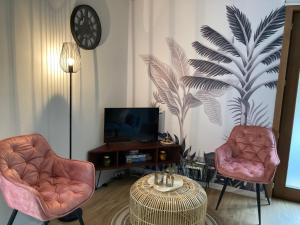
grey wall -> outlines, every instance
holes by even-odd
[[[80,159],[86,159],[87,151],[103,143],[103,107],[120,107],[126,105],[126,87],[128,23],[129,0],[92,0],[88,1],[54,0],[0,0],[0,112],[0,139],[16,135],[38,132],[44,135],[58,154],[68,157],[68,138],[69,76],[61,71],[58,63],[62,42],[73,40],[70,34],[69,21],[70,15],[75,4],[86,3],[94,7],[98,13],[103,27],[102,41],[96,50],[91,51],[81,50],[82,62],[81,72],[74,74],[73,93],[73,158]],[[11,211],[0,196],[0,224],[6,224]],[[20,214],[16,220],[15,225],[40,224],[40,222]],[[104,174],[104,180],[108,179],[110,174]]]

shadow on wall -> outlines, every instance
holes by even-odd
[[[45,106],[35,124],[35,131],[40,133],[46,137],[50,145],[55,152],[61,156],[68,157],[69,137],[69,104],[63,96],[56,95],[51,98],[46,106]]]

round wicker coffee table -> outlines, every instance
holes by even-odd
[[[150,174],[140,179],[133,184],[130,190],[130,220],[132,225],[205,225],[205,221],[207,205],[207,196],[203,188],[196,182],[184,176],[176,175],[183,179],[183,186],[173,191],[167,192],[161,192],[154,189],[148,182],[149,177],[154,175]]]

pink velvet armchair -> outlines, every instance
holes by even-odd
[[[44,137],[38,134],[20,136],[7,139],[0,141],[0,189],[4,198],[8,206],[14,209],[7,225],[12,225],[18,211],[42,221],[47,225],[50,220],[74,213],[81,225],[83,225],[82,212],[79,207],[88,200],[90,199],[94,191],[95,183],[95,172],[93,164],[81,161],[64,159],[58,156],[54,153]]]
[[[236,126],[232,131],[227,142],[216,150],[215,159],[215,165],[218,172],[226,178],[216,207],[216,211],[218,208],[230,178],[248,182],[256,183],[257,202],[258,208],[259,224],[261,224],[260,193],[262,184],[269,204],[270,202],[266,188],[266,184],[271,183],[274,177],[276,169],[280,161],[277,154],[276,143],[275,138],[271,130],[266,128],[254,126]]]

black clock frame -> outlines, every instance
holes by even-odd
[[[96,11],[91,6],[87,5],[77,5],[73,10],[71,15],[70,22],[71,32],[73,37],[75,41],[78,45],[80,47],[87,50],[91,50],[95,48],[99,45],[101,39],[102,29],[100,20]],[[99,27],[99,28],[96,32],[96,39],[94,43],[90,47],[82,44],[78,37],[77,38],[78,32],[75,31],[75,24],[74,20],[76,15],[78,11],[82,9],[83,8],[87,10],[87,11],[92,13],[95,19],[95,24],[96,22]],[[82,36],[82,33],[81,34]]]

